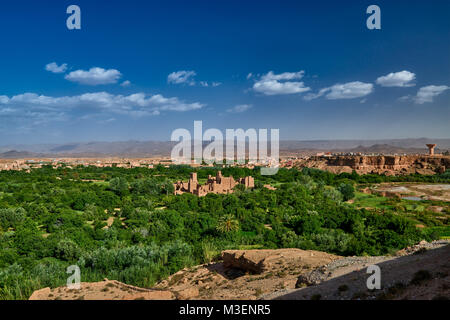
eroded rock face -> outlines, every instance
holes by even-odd
[[[282,249],[272,250],[268,249],[266,250],[227,250],[222,252],[222,257],[225,268],[233,268],[240,269],[246,272],[260,274],[271,268],[275,263],[297,263],[301,265],[316,265],[320,260],[320,265],[325,260],[333,261],[333,256],[323,252],[297,249]]]
[[[224,264],[225,268],[235,268],[250,272],[259,274],[263,272],[266,267],[265,260],[269,256],[268,252],[254,251],[247,251],[234,250],[230,251],[226,251],[222,252],[222,257]]]
[[[359,174],[368,174],[372,173],[376,174],[395,175],[405,175],[417,173],[422,174],[428,174],[443,173],[450,165],[450,156],[436,155],[408,155],[402,156],[398,155],[386,156],[343,156],[322,157],[318,156],[311,157],[307,160],[300,160],[293,165],[300,168],[306,167],[326,170],[338,174],[343,172],[350,173],[354,170]]]

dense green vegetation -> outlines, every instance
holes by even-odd
[[[159,166],[154,169],[137,168],[133,169],[84,167],[53,169],[49,167],[32,170],[30,174],[22,171],[0,171],[0,299],[25,299],[36,289],[64,285],[68,276],[66,272],[67,266],[77,264],[81,269],[81,281],[99,281],[106,277],[139,286],[149,286],[184,267],[211,261],[224,249],[294,247],[304,249],[315,249],[343,255],[376,255],[389,253],[424,239],[429,240],[439,237],[439,232],[447,232],[448,221],[432,220],[429,228],[419,229],[415,227],[416,219],[399,213],[395,206],[386,208],[382,212],[372,213],[346,201],[362,195],[355,193],[355,185],[392,181],[450,182],[450,174],[427,176],[388,177],[373,175],[360,176],[354,173],[336,175],[318,170],[306,169],[302,171],[281,169],[276,176],[260,176],[259,169],[225,168],[221,170],[225,176],[232,175],[236,178],[251,175],[255,177],[257,187],[252,190],[239,189],[232,195],[209,195],[200,198],[189,194],[173,196],[173,181],[187,178],[193,169],[186,166],[167,167]],[[200,180],[216,173],[216,168],[199,168],[197,173]],[[271,191],[261,186],[269,182],[278,189]]]

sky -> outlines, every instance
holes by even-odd
[[[183,128],[193,131],[194,120],[203,120],[203,128],[234,129],[279,129],[281,140],[429,138],[450,138],[450,0],[421,1],[407,0],[385,1],[294,1],[230,0],[198,1],[80,0],[62,1],[16,0],[0,3],[0,145],[82,142],[92,141],[169,140],[174,129]],[[381,29],[368,30],[366,8],[375,3],[381,11]],[[78,5],[81,11],[81,29],[68,30],[66,21],[70,15],[66,11],[70,5]]]

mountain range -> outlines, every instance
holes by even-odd
[[[94,157],[111,156],[134,157],[146,157],[169,156],[174,145],[179,142],[163,141],[119,141],[117,142],[78,142],[62,144],[58,144],[10,145],[0,146],[0,158],[18,158],[41,157]],[[407,139],[373,140],[322,140],[300,141],[288,140],[280,141],[280,154],[301,153],[306,154],[310,154],[321,151],[340,152],[352,152],[389,154],[398,153],[427,153],[426,144],[433,143],[437,144],[436,152],[442,152],[450,149],[450,139],[409,138]],[[204,141],[204,145],[209,144]]]

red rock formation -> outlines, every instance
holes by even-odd
[[[371,173],[391,175],[400,175],[416,173],[425,174],[443,173],[450,165],[450,156],[436,155],[432,156],[428,155],[407,155],[403,156],[394,155],[390,156],[350,156],[312,157],[308,160],[296,163],[296,167],[305,167],[316,168],[329,171],[335,173],[347,172],[351,173],[354,169],[359,174],[367,174]]]

